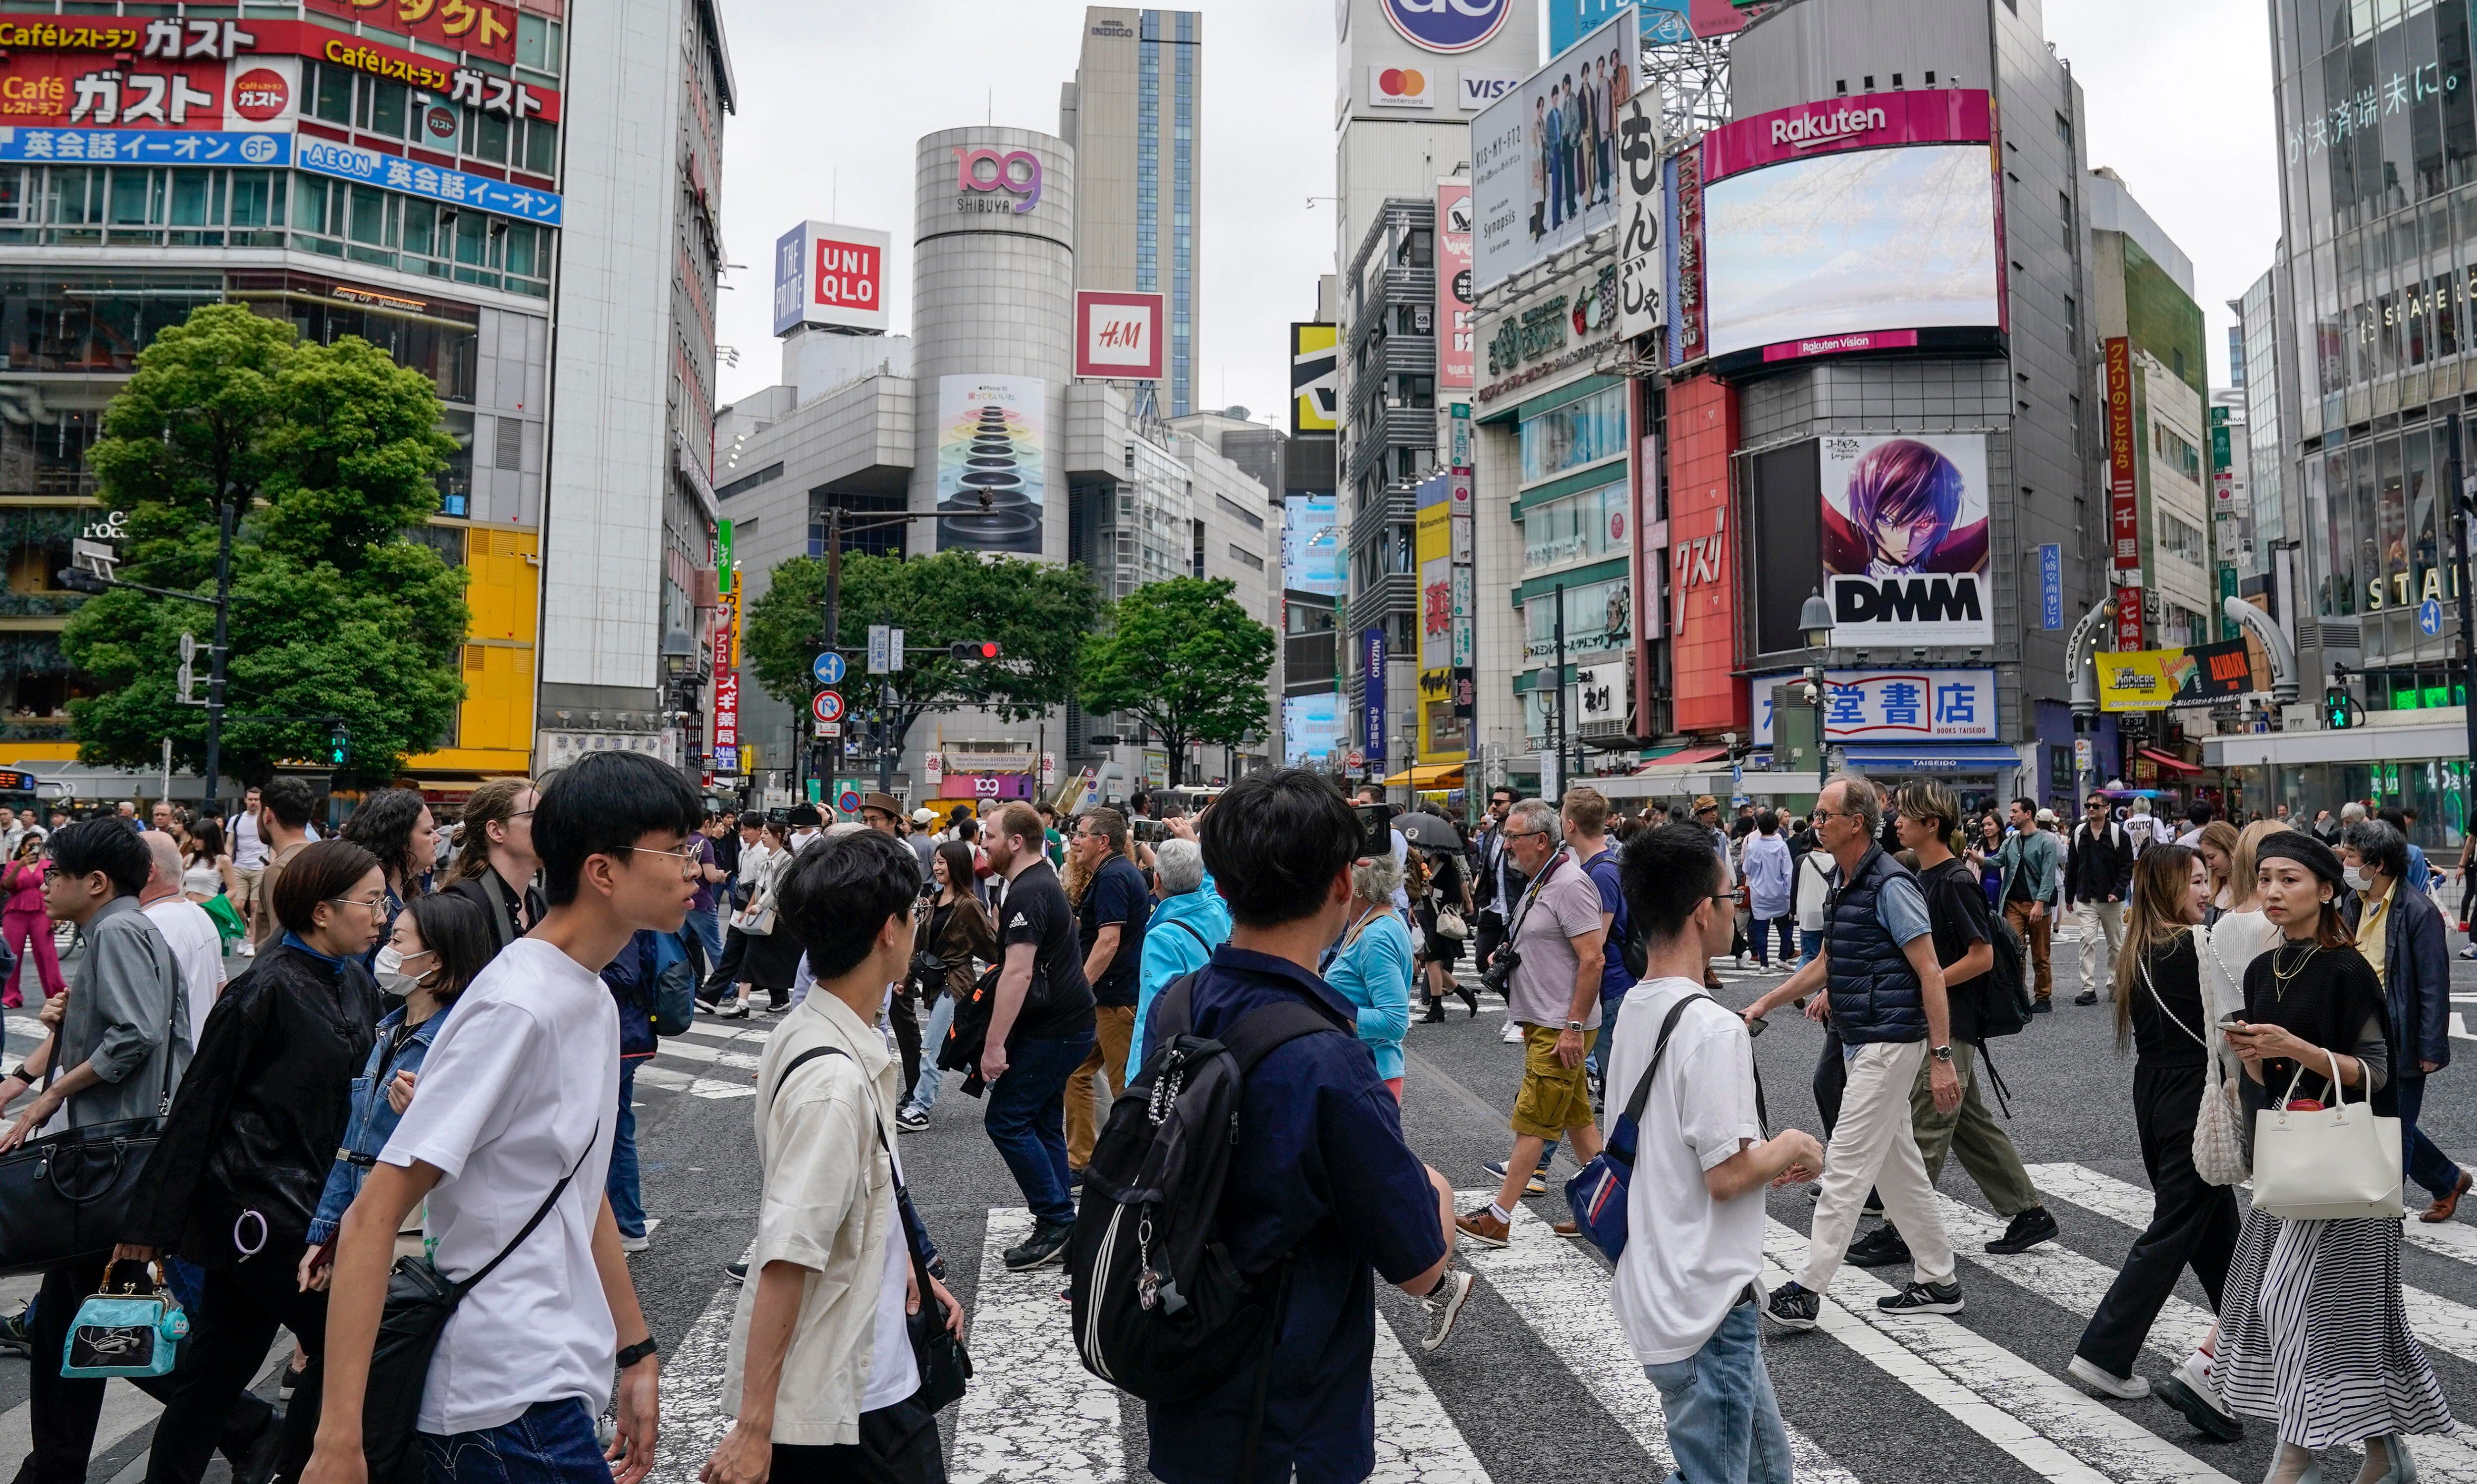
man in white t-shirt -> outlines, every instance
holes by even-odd
[[[569,1484],[640,1484],[653,1463],[659,1411],[656,1358],[605,1190],[618,1105],[619,1029],[615,1001],[598,975],[638,930],[679,931],[696,890],[698,853],[687,843],[702,819],[702,800],[680,770],[643,754],[592,752],[557,774],[536,805],[533,841],[542,863],[547,908],[541,923],[501,952],[464,993],[426,1057],[418,1092],[342,1222],[334,1269],[326,1348],[327,1386],[314,1453],[302,1484],[361,1484],[363,1397],[397,1230],[415,1203],[426,1200],[426,1228],[440,1274],[461,1280],[506,1254],[447,1322],[428,1373],[415,1424],[432,1449],[434,1484],[471,1484],[516,1475]],[[593,1421],[612,1399],[613,1369],[618,1373],[614,1462],[605,1466]],[[530,1236],[517,1236],[546,1201],[547,1217]]]
[[[204,1023],[224,983],[222,943],[213,919],[203,906],[187,899],[181,887],[183,869],[178,847],[167,833],[150,829],[139,835],[150,856],[150,875],[138,898],[140,909],[155,923],[172,951],[188,1000],[193,1046],[198,1044]]]
[[[1649,947],[1646,977],[1633,989],[1610,1047],[1607,1086],[1613,1107],[1626,1107],[1650,1071],[1635,1127],[1635,1160],[1627,1200],[1628,1240],[1616,1265],[1611,1304],[1632,1350],[1660,1394],[1678,1472],[1698,1484],[1790,1484],[1793,1462],[1762,1349],[1760,1324],[1766,1187],[1812,1179],[1823,1165],[1822,1150],[1813,1135],[1790,1128],[1765,1141],[1759,1117],[1750,1031],[1738,1015],[1707,997],[1703,971],[1734,939],[1734,901],[1703,828],[1671,823],[1638,836],[1624,851],[1620,872],[1628,908]]]

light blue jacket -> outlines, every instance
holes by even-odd
[[[1338,994],[1357,1007],[1357,1035],[1371,1048],[1380,1077],[1389,1080],[1403,1076],[1404,1060],[1401,1043],[1410,1023],[1411,993],[1414,976],[1413,946],[1409,930],[1399,916],[1389,910],[1374,917],[1352,938],[1336,950],[1324,967],[1324,977]]]
[[[1126,1071],[1129,1081],[1137,1076],[1144,1061],[1143,1031],[1158,993],[1170,982],[1204,966],[1213,951],[1228,939],[1233,926],[1227,907],[1209,878],[1197,890],[1166,897],[1157,903],[1145,927],[1139,964],[1139,991]]]
[[[332,1166],[305,1241],[314,1247],[337,1240],[342,1215],[357,1196],[377,1155],[386,1146],[401,1119],[388,1101],[387,1091],[398,1072],[419,1073],[429,1048],[446,1023],[453,1007],[452,1001],[413,1029],[391,1062],[387,1059],[391,1033],[404,1022],[406,1011],[400,1006],[380,1021],[363,1074],[353,1080],[350,1109],[344,1140]]]

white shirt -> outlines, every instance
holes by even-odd
[[[443,1175],[427,1199],[425,1233],[436,1242],[435,1262],[449,1278],[468,1277],[508,1246],[562,1176],[575,1173],[550,1215],[455,1311],[435,1352],[415,1423],[421,1432],[450,1434],[502,1426],[539,1402],[578,1397],[597,1415],[610,1400],[617,1347],[614,1323],[601,1294],[590,1244],[607,1179],[618,1096],[619,1030],[615,1002],[599,977],[546,942],[523,937],[507,946],[465,991],[427,1054],[418,1093],[379,1159],[402,1167],[419,1159]]]
[[[224,978],[221,939],[214,923],[203,906],[176,894],[142,907],[143,912],[157,927],[172,950],[188,1003],[192,1047],[200,1044],[204,1021],[215,1001]]]
[[[1628,1198],[1629,1237],[1614,1274],[1611,1304],[1638,1362],[1648,1365],[1674,1363],[1699,1352],[1761,1269],[1767,1208],[1762,1184],[1727,1203],[1713,1200],[1704,1175],[1763,1136],[1757,1112],[1750,1035],[1738,1016],[1716,1003],[1689,1006],[1677,1024],[1638,1127],[1637,1154]],[[1701,984],[1676,977],[1646,980],[1631,991],[1609,1054],[1607,1084],[1613,1106],[1623,1107],[1647,1065],[1669,1009],[1681,996],[1701,993]]]
[[[257,813],[246,810],[235,816],[230,833],[233,857],[238,870],[256,870],[263,867],[267,854],[267,847],[261,832]]]

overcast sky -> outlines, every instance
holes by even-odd
[[[727,275],[719,338],[740,358],[719,373],[724,402],[778,382],[781,353],[770,328],[770,255],[776,236],[804,218],[877,228],[893,235],[887,296],[895,334],[909,328],[913,147],[923,134],[986,120],[1055,133],[1061,85],[1074,73],[1084,7],[1076,0],[721,0],[739,93],[738,113],[727,122],[723,218],[729,261],[749,266]],[[1311,317],[1315,278],[1332,267],[1333,238],[1333,188],[1334,0],[1188,0],[1205,14],[1197,404],[1248,406],[1260,419],[1281,411],[1287,392],[1287,324]],[[2194,262],[2215,382],[2224,382],[2226,309],[2267,266],[2279,227],[2267,37],[2264,0],[2046,0],[2049,37],[2086,88],[2089,161],[2112,166]]]

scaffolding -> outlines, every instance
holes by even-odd
[[[1689,140],[1730,121],[1730,37],[1693,37],[1674,42],[1647,41],[1641,51],[1641,63],[1646,83],[1661,92],[1664,136],[1672,142]]]

